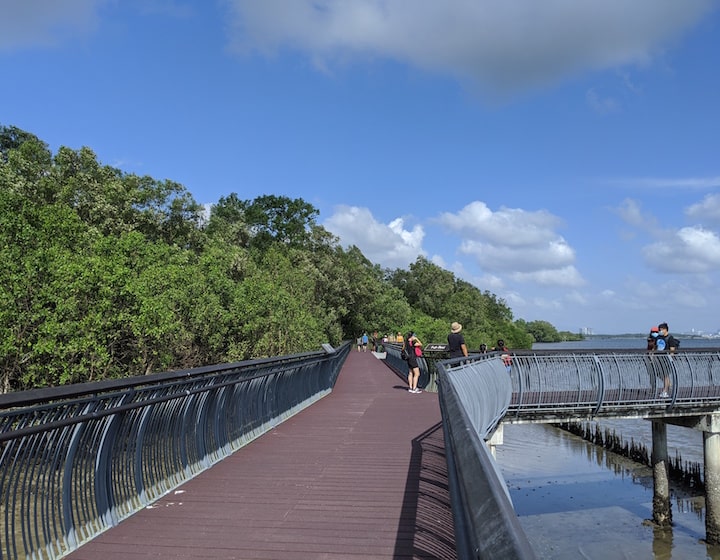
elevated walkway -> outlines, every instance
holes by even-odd
[[[456,559],[440,411],[436,393],[409,394],[403,381],[371,353],[350,352],[332,393],[152,504],[68,555],[71,560],[193,559],[284,559]]]

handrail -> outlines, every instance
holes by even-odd
[[[485,443],[500,422],[555,422],[562,418],[610,416],[655,417],[692,416],[718,411],[720,407],[720,353],[713,351],[666,353],[596,351],[574,352],[547,351],[543,352],[513,352],[509,370],[499,353],[472,354],[467,358],[442,361],[437,364],[439,392],[443,421],[451,498],[459,558],[533,558],[533,553],[512,507],[505,482]],[[669,398],[659,396],[665,377],[671,382]]]
[[[330,392],[350,349],[349,341],[337,349],[172,372],[125,379],[0,395],[0,517],[3,525],[0,558],[58,558],[167,493]]]
[[[674,353],[664,353],[596,351],[574,352],[513,352],[510,373],[514,393],[505,421],[556,421],[567,418],[612,416],[647,417],[679,416],[715,410],[720,407],[720,353],[716,351],[686,351]],[[669,397],[661,396],[665,377],[670,381]]]
[[[471,357],[471,360],[459,359],[438,363],[439,400],[442,414],[449,482],[458,558],[529,560],[536,557],[514,511],[506,485],[484,441],[491,435],[506,412],[510,402],[512,388],[503,363],[490,357]]]

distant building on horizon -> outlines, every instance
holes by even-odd
[[[580,334],[584,336],[590,335],[594,335],[593,330],[591,327],[581,327],[580,330]]]

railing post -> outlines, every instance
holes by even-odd
[[[669,491],[668,464],[667,441],[667,425],[663,422],[654,420],[652,423],[652,462],[654,486],[653,497],[653,521],[660,526],[670,526],[672,522],[672,514]]]

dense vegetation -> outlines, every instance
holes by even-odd
[[[92,150],[61,147],[55,155],[37,136],[14,127],[0,126],[0,325],[0,392],[89,381],[318,349],[323,341],[336,345],[365,331],[390,333],[414,329],[426,342],[445,342],[450,321],[460,321],[471,349],[503,337],[511,347],[529,347],[534,340],[552,340],[562,336],[548,323],[515,321],[505,302],[421,258],[405,270],[386,271],[368,261],[357,247],[343,249],[336,238],[316,223],[318,211],[303,200],[269,195],[246,201],[234,193],[220,199],[207,213],[181,184],[123,172],[99,162]]]

